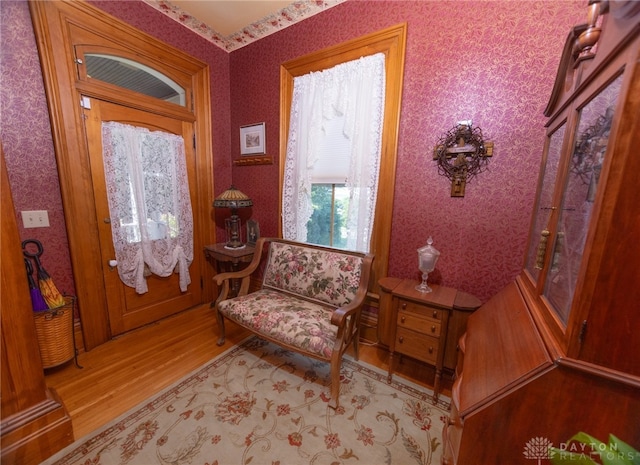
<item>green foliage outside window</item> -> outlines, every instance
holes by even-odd
[[[307,225],[307,241],[310,243],[335,247],[338,248],[346,248],[346,217],[348,205],[348,198],[346,195],[346,189],[343,185],[331,184],[314,184],[312,187],[312,197],[313,213]]]

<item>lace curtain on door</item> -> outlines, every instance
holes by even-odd
[[[294,78],[294,85],[283,184],[283,238],[301,241],[307,241],[307,224],[312,214],[311,189],[314,166],[319,158],[319,141],[325,131],[329,121],[339,117],[343,122],[342,133],[350,145],[349,173],[345,184],[349,191],[349,209],[347,213],[347,249],[368,252],[373,225],[378,186],[385,93],[385,57],[382,52],[338,65],[332,68]]]
[[[190,282],[189,267],[193,259],[193,220],[185,162],[184,140],[181,136],[113,122],[106,122],[102,124],[103,156],[112,234],[119,276],[125,285],[135,288],[137,293],[142,294],[148,291],[146,277],[151,273],[166,278],[174,271],[179,273],[180,291],[185,292]]]

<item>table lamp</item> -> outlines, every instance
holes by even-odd
[[[227,234],[227,242],[224,248],[231,249],[237,249],[245,247],[241,239],[240,217],[236,214],[239,208],[251,207],[253,205],[252,201],[248,196],[237,189],[232,185],[229,189],[224,192],[215,199],[213,205],[216,208],[227,208],[231,209],[231,217],[225,220],[225,227]]]

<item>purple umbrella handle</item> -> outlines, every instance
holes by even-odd
[[[45,301],[42,295],[33,278],[33,268],[29,259],[28,258],[24,258],[27,274],[29,285],[33,311],[38,311],[47,310],[48,306]]]

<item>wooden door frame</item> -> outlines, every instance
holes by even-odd
[[[189,97],[192,103],[190,110],[194,116],[197,175],[197,198],[193,208],[195,237],[200,237],[204,244],[194,244],[194,253],[198,253],[206,243],[215,243],[215,231],[212,227],[210,201],[213,197],[213,174],[209,69],[208,65],[84,2],[66,0],[53,2],[29,0],[29,4],[39,52],[50,115],[67,232],[85,349],[89,350],[111,339],[105,286],[95,285],[103,282],[102,265],[95,255],[99,247],[98,229],[88,152],[84,134],[83,111],[79,104],[82,84],[76,79],[74,50],[68,34],[68,25],[73,24],[90,30],[114,42],[136,50],[143,56],[157,59],[192,76],[193,96]],[[205,260],[201,260],[203,282],[211,281],[212,271]],[[203,291],[203,300],[209,294]]]

